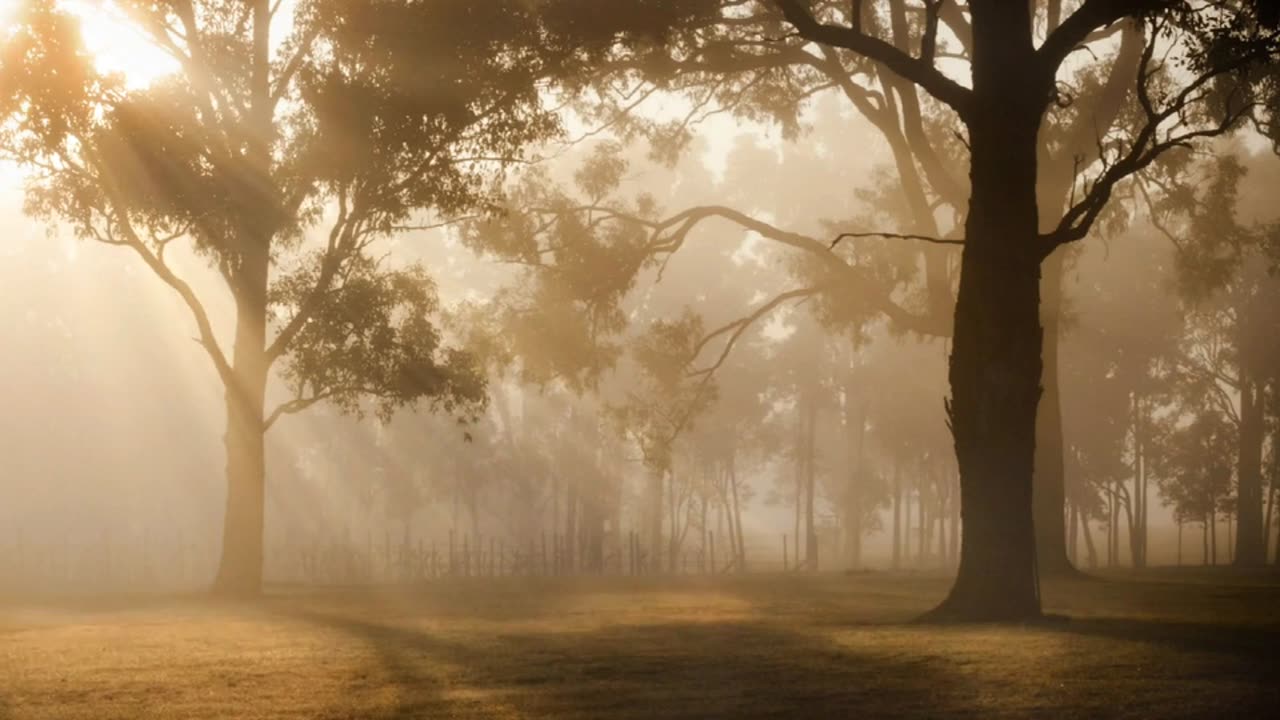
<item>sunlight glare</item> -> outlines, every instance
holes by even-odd
[[[142,88],[177,70],[177,61],[159,48],[131,21],[117,5],[99,0],[66,0],[63,6],[81,19],[85,45],[94,57],[100,71],[121,74],[130,88]],[[16,0],[0,0],[11,4]]]

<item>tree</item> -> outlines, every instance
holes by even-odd
[[[692,34],[714,38],[704,48],[686,40],[675,51],[706,75],[742,77],[744,67],[730,63],[733,47],[717,46],[727,28],[749,27],[756,37],[748,52],[760,84],[715,86],[699,107],[717,98],[716,92],[754,94],[787,82],[790,64],[770,51],[801,53],[817,48],[808,65],[819,68],[842,57],[855,58],[853,74],[884,71],[913,92],[923,91],[954,117],[970,162],[968,197],[962,201],[963,240],[912,233],[889,237],[963,246],[955,314],[949,410],[960,472],[965,531],[958,576],[951,593],[933,617],[995,620],[1034,617],[1040,613],[1033,513],[1035,431],[1041,388],[1043,337],[1040,315],[1042,263],[1060,247],[1086,238],[1121,183],[1170,149],[1230,131],[1255,112],[1270,80],[1257,69],[1276,51],[1275,24],[1253,4],[1204,5],[1157,0],[1116,3],[1087,0],[1066,16],[1060,3],[1049,3],[1043,15],[1036,6],[972,1],[965,9],[948,2],[928,3],[906,34],[887,39],[870,5],[778,0],[744,8],[733,2]],[[1076,158],[1067,188],[1072,201],[1056,221],[1039,213],[1040,160],[1048,144],[1043,129],[1047,112],[1070,101],[1061,84],[1072,74],[1066,58],[1101,32],[1137,22],[1144,40],[1137,56],[1131,117],[1116,126],[1083,124],[1099,152]],[[787,293],[762,308],[837,288],[860,285],[878,310],[905,329],[914,319],[887,294],[870,292],[877,280],[859,266],[850,267],[829,251],[828,243],[780,230],[723,207],[701,207],[650,224],[655,234],[654,252],[667,253],[678,250],[694,224],[708,217],[728,218],[775,241],[806,251],[829,268],[831,285]],[[938,66],[940,53],[967,60],[969,83],[964,85]],[[678,79],[666,58],[641,53],[634,65],[653,65]],[[836,240],[858,240],[864,233],[840,233]],[[1036,46],[1038,20],[1049,30]],[[781,12],[754,16],[753,11],[764,6]],[[709,18],[700,6],[698,21]]]
[[[1042,264],[1060,247],[1085,239],[1122,183],[1172,149],[1228,132],[1258,113],[1272,80],[1259,70],[1277,49],[1275,26],[1254,4],[1202,5],[1157,0],[1116,3],[1086,0],[1064,19],[1060,3],[1049,3],[1046,38],[1036,47],[1038,8],[976,1],[963,10],[945,2],[928,4],[904,46],[884,40],[876,24],[863,24],[863,5],[776,0],[744,8],[737,2],[710,12],[701,2],[678,27],[697,28],[667,45],[705,76],[740,76],[742,70],[715,53],[725,27],[751,29],[760,84],[716,86],[697,102],[693,116],[723,93],[753,95],[788,83],[790,65],[770,54],[773,47],[855,58],[860,73],[879,68],[929,95],[952,116],[971,167],[963,239],[912,234],[839,232],[835,243],[876,235],[896,240],[963,246],[954,326],[949,413],[960,470],[965,533],[957,582],[934,617],[996,620],[1035,617],[1040,611],[1033,505],[1035,431],[1041,388],[1043,340],[1040,312]],[[1072,75],[1067,57],[1102,32],[1138,22],[1144,42],[1136,60],[1136,85],[1125,123],[1091,127],[1098,153],[1077,157],[1068,185],[1071,203],[1055,222],[1039,215],[1040,159],[1046,145],[1043,128],[1048,111],[1071,103],[1061,84]],[[868,303],[867,312],[882,313],[904,330],[923,319],[903,307],[874,269],[852,264],[832,251],[833,244],[777,228],[723,206],[701,206],[661,220],[614,211],[612,218],[651,229],[650,253],[665,257],[681,249],[695,225],[709,218],[726,218],[775,242],[802,251],[829,271],[822,284],[784,292],[742,320],[747,325],[786,303],[838,291]],[[635,71],[653,67],[677,86],[680,77],[669,56],[646,47],[617,61]],[[968,61],[970,84],[962,84],[938,66],[939,52]],[[593,205],[563,211],[609,216],[608,209]],[[750,13],[761,6],[778,10],[762,19]],[[962,32],[939,33],[943,17]],[[696,39],[714,38],[704,49]]]
[[[1251,227],[1241,219],[1238,186],[1247,168],[1235,154],[1228,154],[1195,169],[1190,176],[1200,181],[1174,184],[1159,176],[1151,178],[1163,192],[1152,205],[1159,226],[1177,247],[1177,285],[1188,306],[1189,329],[1178,368],[1185,381],[1204,393],[1235,429],[1238,533],[1234,559],[1238,565],[1257,566],[1267,563],[1264,468],[1267,440],[1267,411],[1268,387],[1277,382],[1276,369],[1280,364],[1280,329],[1274,308],[1280,305],[1280,280],[1269,271],[1264,249],[1267,227]]]
[[[1216,517],[1227,506],[1233,479],[1230,435],[1231,429],[1223,414],[1208,408],[1187,423],[1172,430],[1163,443],[1160,484],[1165,503],[1173,507],[1175,518],[1202,523],[1205,564],[1216,563]]]
[[[1111,3],[1087,0],[1036,47],[1033,7],[975,0],[968,5],[972,30],[971,87],[961,85],[936,68],[938,18],[944,3],[929,3],[918,54],[911,55],[861,30],[859,17],[817,16],[800,0],[778,0],[787,20],[804,39],[832,48],[842,48],[877,61],[949,106],[967,129],[971,179],[950,372],[950,416],[961,477],[961,506],[965,524],[958,577],[936,617],[1005,620],[1040,615],[1032,508],[1035,424],[1041,388],[1043,336],[1039,316],[1041,263],[1059,246],[1085,238],[1121,180],[1149,165],[1166,150],[1235,127],[1255,106],[1232,92],[1217,114],[1189,117],[1189,111],[1200,106],[1207,85],[1263,61],[1277,48],[1274,29],[1260,27],[1244,6],[1201,9],[1180,3],[1142,2]],[[1057,94],[1057,78],[1068,55],[1094,31],[1134,17],[1147,24],[1148,38],[1140,64],[1137,97],[1145,116],[1137,135],[1103,153],[1080,201],[1071,207],[1052,231],[1042,232],[1038,215],[1037,165],[1043,116]],[[1158,39],[1184,54],[1193,79],[1172,92],[1150,86]]]
[[[896,68],[864,53],[849,52],[800,33],[788,33],[781,2],[717,2],[721,12],[706,12],[706,2],[675,29],[665,50],[647,46],[609,58],[597,73],[597,85],[625,89],[606,96],[596,116],[615,124],[657,134],[676,148],[692,123],[718,112],[731,111],[748,119],[771,118],[788,134],[799,132],[801,110],[816,98],[834,95],[852,107],[890,149],[894,177],[887,179],[900,213],[875,229],[894,229],[915,239],[959,238],[967,211],[963,137],[947,105],[925,95]],[[1078,171],[1096,162],[1102,146],[1097,140],[1114,128],[1130,96],[1144,42],[1137,25],[1120,23],[1088,34],[1082,44],[1098,61],[1060,76],[1055,105],[1041,129],[1038,194],[1043,232],[1053,229],[1072,201]],[[1034,497],[1040,572],[1057,575],[1072,572],[1064,547],[1062,431],[1058,403],[1057,352],[1064,253],[1054,253],[1045,264],[1043,316],[1046,332],[1044,398],[1039,414]],[[909,56],[927,33],[940,42],[948,62],[968,62],[974,47],[970,16],[960,3],[944,0],[922,10],[902,0],[848,3],[837,0],[807,2],[814,17],[840,18],[878,42],[877,49]],[[898,328],[927,335],[951,336],[956,264],[949,243],[935,241],[916,254],[924,272],[912,303],[901,303],[895,289],[882,288],[872,305]],[[671,219],[676,225],[718,216],[784,244],[797,245],[799,227],[781,220],[766,222],[740,208],[710,206],[692,209]],[[693,107],[687,116],[671,123],[627,121],[655,89],[685,94]],[[1044,35],[1054,32],[1064,20],[1062,2],[1047,2],[1041,15]],[[866,293],[878,289],[832,262],[826,270],[840,284],[856,284]],[[634,86],[638,75],[653,84],[647,92]],[[862,151],[844,158],[831,154],[846,164]],[[836,132],[849,137],[857,135],[846,128]]]
[[[548,32],[523,3],[300,2],[289,21],[270,0],[220,0],[122,3],[145,38],[175,58],[180,70],[147,88],[129,89],[119,77],[100,75],[80,43],[74,21],[44,0],[33,0],[4,56],[4,98],[19,120],[6,131],[5,147],[30,169],[29,208],[48,219],[66,221],[83,237],[130,249],[185,302],[227,397],[227,503],[218,589],[243,595],[260,589],[263,550],[264,435],[279,418],[325,400],[356,412],[372,397],[383,414],[418,399],[469,416],[483,400],[484,382],[468,354],[447,347],[432,318],[438,309],[433,286],[422,268],[391,267],[378,259],[378,242],[412,227],[422,210],[453,214],[488,204],[487,181],[529,143],[555,132],[557,120],[543,105],[538,83],[580,53],[575,41]],[[236,304],[234,341],[224,348],[206,299],[172,264],[173,248],[184,243],[214,270]],[[271,410],[266,403],[272,369],[279,367],[292,397]]]

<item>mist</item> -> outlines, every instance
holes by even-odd
[[[985,2],[621,1],[607,11],[567,1],[55,3],[5,2],[0,77],[0,316],[9,337],[0,362],[0,633],[0,717],[659,717],[1221,716],[1273,706],[1280,556],[1280,162],[1274,118],[1280,38],[1270,4],[1044,2],[1013,10]]]

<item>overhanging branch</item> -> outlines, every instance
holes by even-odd
[[[940,101],[949,106],[963,118],[969,115],[972,102],[971,91],[947,77],[929,61],[909,55],[890,43],[866,34],[855,28],[822,23],[798,0],[774,0],[788,22],[794,26],[801,36],[812,42],[846,49],[882,64],[893,72],[918,85]]]

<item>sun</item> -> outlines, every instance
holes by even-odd
[[[85,45],[94,58],[99,72],[120,74],[130,88],[146,87],[158,79],[178,70],[178,61],[155,45],[143,30],[116,4],[107,0],[58,0],[58,6],[79,19]],[[13,20],[24,0],[0,0],[0,27],[8,26]]]
[[[130,87],[144,87],[178,69],[178,61],[154,44],[148,36],[116,4],[99,0],[65,0],[62,4],[67,10],[80,18],[85,45],[93,56],[100,71],[121,74]]]

